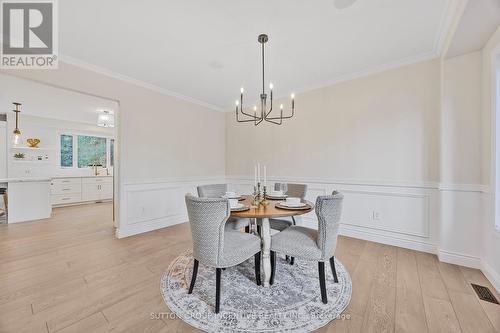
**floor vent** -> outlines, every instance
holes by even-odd
[[[480,299],[486,301],[496,304],[500,304],[498,301],[489,289],[489,288],[471,283],[472,286],[475,291]]]

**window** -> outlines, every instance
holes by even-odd
[[[103,137],[84,135],[60,134],[60,167],[72,167],[85,168],[96,164],[104,167],[113,166],[114,162],[114,139],[111,139]]]
[[[60,136],[61,153],[60,156],[60,163],[61,167],[72,167],[73,165],[73,136],[71,135],[64,135],[64,134]]]

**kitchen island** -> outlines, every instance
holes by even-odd
[[[52,212],[52,208],[50,200],[50,188],[51,178],[36,178],[12,178],[0,179],[0,184],[7,188],[8,198],[8,208],[7,223],[16,223],[49,218]]]

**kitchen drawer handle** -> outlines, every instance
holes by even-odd
[[[66,188],[62,189],[62,191],[68,191],[72,189],[70,188]]]
[[[71,198],[61,198],[61,200],[71,200]]]
[[[60,182],[64,183],[68,183],[71,181],[69,180],[63,180]]]

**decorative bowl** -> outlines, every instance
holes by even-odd
[[[37,148],[37,146],[40,142],[40,139],[36,138],[29,138],[28,137],[27,142],[31,148]]]

